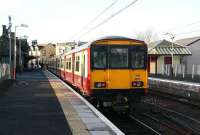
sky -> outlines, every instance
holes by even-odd
[[[88,41],[105,36],[115,35],[136,38],[138,35],[147,31],[151,31],[157,39],[170,38],[163,33],[169,32],[175,35],[175,39],[191,37],[196,36],[200,36],[200,0],[139,0],[133,5],[114,17],[104,24],[90,32],[91,33],[83,34],[113,14],[133,1],[134,0],[117,0],[116,4],[99,17],[98,19],[83,30],[84,26],[88,23],[107,7],[116,0],[0,0],[0,25],[8,25],[8,16],[12,16],[12,31],[14,31],[14,27],[21,24],[27,24],[29,28],[17,28],[17,36],[20,37],[25,35],[29,37],[28,40],[36,40],[40,43],[52,43],[74,41]],[[2,32],[2,28],[0,26],[0,33]]]

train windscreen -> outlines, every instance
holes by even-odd
[[[147,64],[147,48],[144,46],[138,46],[120,45],[115,45],[109,46],[103,45],[99,45],[97,46],[93,46],[92,48],[91,55],[92,65],[91,63],[92,69],[134,69],[145,69]]]
[[[110,50],[110,57],[108,58],[109,60],[109,67],[112,68],[127,68],[129,67],[128,60],[128,47],[120,47],[114,46],[116,47],[111,47]]]
[[[95,69],[105,69],[107,66],[107,51],[106,46],[97,46],[93,48],[92,51],[92,67]]]
[[[147,48],[143,46],[132,46],[131,49],[131,59],[130,57],[131,63],[131,68],[136,69],[142,69],[146,68],[147,58]]]

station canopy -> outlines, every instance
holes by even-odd
[[[187,47],[185,46],[180,45],[170,42],[166,40],[161,40],[159,41],[153,42],[148,45],[148,54],[153,55],[171,55],[173,53],[175,55],[191,55],[191,53]]]

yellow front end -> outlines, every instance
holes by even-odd
[[[144,42],[132,39],[120,38],[112,38],[110,39],[106,39],[94,42],[91,47],[91,72],[90,85],[94,95],[101,95],[105,96],[105,94],[109,94],[113,95],[114,94],[121,95],[125,94],[127,95],[137,93],[147,93],[147,81],[148,77],[147,64],[147,47]]]
[[[103,104],[103,106],[107,107],[110,105],[116,110],[125,110],[129,108],[133,108],[133,106],[140,101],[141,96],[147,92],[148,83],[147,81],[148,77],[147,64],[147,48],[146,44],[142,41],[137,40],[118,37],[114,37],[112,38],[108,38],[103,40],[99,40],[93,43],[91,47],[91,60],[90,81],[90,85],[93,96],[97,98],[99,105]]]
[[[139,89],[143,90],[147,88],[147,70],[141,70],[123,69],[109,69],[105,70],[93,70],[91,73],[91,88],[94,89],[99,89],[101,92],[101,89],[105,89],[109,91],[110,90],[130,90]],[[106,87],[102,88],[99,88],[95,86],[96,81],[97,82],[104,82],[106,83]],[[141,86],[134,86],[133,83],[135,82],[141,82],[144,84]]]

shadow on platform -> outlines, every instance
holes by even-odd
[[[27,72],[17,75],[17,81],[11,86],[8,89],[3,95],[0,95],[0,135],[65,135],[70,135],[71,133],[70,129],[63,113],[62,109],[56,96],[47,78],[43,74],[42,70],[34,70],[30,72]]]

